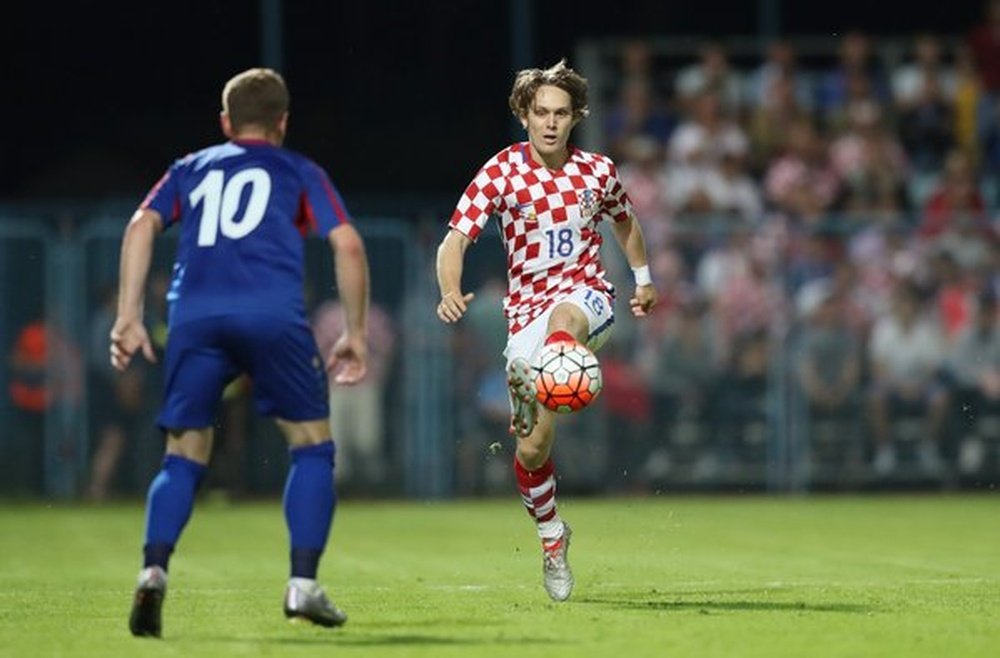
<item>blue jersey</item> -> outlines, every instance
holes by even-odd
[[[205,317],[252,313],[291,319],[304,318],[304,237],[312,231],[324,237],[336,227],[350,221],[341,198],[323,169],[304,156],[261,140],[236,140],[197,151],[175,162],[147,196],[140,207],[158,212],[167,228],[179,223],[180,234],[169,297],[171,304],[170,326]]]

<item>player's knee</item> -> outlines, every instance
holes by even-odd
[[[289,445],[294,448],[320,444],[330,440],[330,430],[328,421],[324,420],[302,421],[289,421],[277,418],[277,423],[284,435]]]
[[[517,459],[526,470],[531,471],[536,470],[542,466],[545,460],[541,458],[541,451],[534,447],[523,448],[519,447],[517,451]]]
[[[194,430],[168,430],[167,435],[166,454],[178,456],[202,464],[208,464],[211,455],[213,440],[213,433],[211,428]]]

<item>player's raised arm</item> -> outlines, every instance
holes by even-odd
[[[645,242],[640,226],[634,215],[630,214],[627,220],[613,223],[613,229],[615,237],[625,254],[628,262],[633,271],[635,278],[636,287],[634,296],[630,300],[630,306],[634,315],[638,317],[645,316],[655,305],[658,299],[658,295],[652,281],[648,264]]]
[[[330,231],[328,239],[334,254],[337,287],[344,313],[344,332],[334,345],[327,361],[327,369],[335,374],[334,382],[338,384],[355,384],[363,378],[367,370],[367,347],[366,338],[369,301],[369,269],[366,251],[361,237],[351,224],[345,223]]]
[[[110,335],[110,356],[112,365],[119,371],[125,371],[134,355],[140,349],[147,360],[153,364],[157,361],[146,329],[143,324],[143,308],[146,282],[151,262],[155,237],[162,229],[162,220],[158,212],[150,209],[138,209],[125,229],[121,250],[117,317]]]
[[[450,229],[438,248],[436,263],[436,272],[441,296],[441,300],[437,307],[437,313],[440,319],[447,323],[457,322],[467,310],[467,304],[474,298],[474,293],[462,294],[461,289],[461,279],[463,268],[465,252],[472,241],[458,230]]]

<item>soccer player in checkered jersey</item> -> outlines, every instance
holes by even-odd
[[[151,362],[156,360],[143,320],[143,295],[156,235],[171,227],[180,232],[170,292],[169,336],[165,357],[166,390],[157,423],[166,435],[166,458],[148,490],[144,558],[129,623],[133,635],[159,637],[169,558],[193,510],[195,494],[205,474],[212,449],[214,421],[224,387],[243,372],[252,378],[257,411],[275,418],[289,445],[291,462],[284,493],[284,510],[290,538],[290,577],[284,597],[284,615],[324,626],[340,626],[347,616],[330,602],[316,580],[319,561],[330,531],[336,501],[333,478],[334,445],[329,433],[327,369],[339,384],[359,382],[366,372],[366,338],[369,278],[366,250],[326,172],[304,156],[281,147],[287,129],[289,94],[282,77],[270,69],[251,69],[232,78],[223,88],[221,127],[229,141],[196,152],[176,161],[143,201],[125,230],[121,254],[118,314],[111,333],[111,362],[122,371],[139,351]],[[320,355],[304,312],[304,237],[312,231],[328,241],[335,257],[335,275],[345,316],[344,331],[325,359]]]
[[[561,601],[570,597],[574,581],[567,559],[571,530],[558,516],[555,499],[556,473],[550,454],[554,443],[556,414],[537,404],[530,366],[543,345],[559,341],[575,341],[595,351],[608,337],[613,321],[614,288],[607,280],[598,255],[602,240],[596,223],[611,219],[614,235],[635,274],[636,287],[629,303],[634,316],[646,316],[658,299],[650,278],[644,238],[611,159],[575,148],[568,141],[571,129],[587,115],[587,81],[561,61],[551,68],[522,70],[517,74],[509,100],[510,108],[527,132],[527,141],[508,146],[486,162],[464,192],[451,218],[448,232],[438,249],[437,274],[441,297],[437,312],[442,322],[455,323],[463,316],[474,293],[462,293],[461,280],[465,250],[476,240],[491,216],[497,215],[507,256],[508,290],[503,306],[508,322],[508,340],[505,352],[512,409],[511,430],[518,442],[513,466],[524,506],[536,523],[543,550],[544,587],[552,600]]]

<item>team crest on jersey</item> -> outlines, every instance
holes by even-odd
[[[582,216],[586,219],[590,219],[596,214],[600,204],[600,199],[598,195],[590,189],[584,189],[578,196],[578,201],[581,211]]]
[[[517,206],[519,216],[525,224],[537,224],[537,215],[532,203],[524,203]]]

